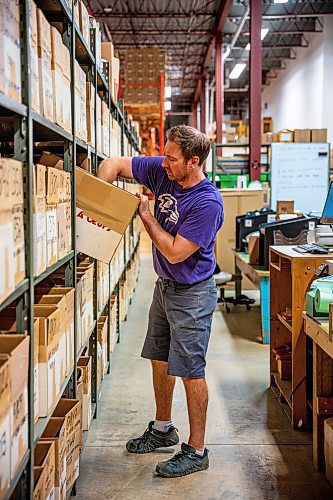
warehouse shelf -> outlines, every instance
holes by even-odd
[[[54,411],[54,410],[59,402],[72,376],[74,371],[74,368],[72,368],[62,384],[59,395],[55,401],[50,412],[47,417],[42,417],[38,419],[34,426],[34,440],[35,446],[41,437]]]
[[[44,14],[49,22],[58,21],[62,21],[65,15],[70,22],[72,18],[72,13],[70,8],[65,0],[35,0],[36,6],[43,10]]]
[[[83,36],[79,28],[76,23],[74,23],[75,27],[75,56],[80,65],[84,65],[91,66],[95,64],[95,57]]]
[[[51,266],[46,269],[45,271],[35,278],[34,279],[34,285],[38,284],[48,277],[54,272],[56,271],[65,264],[67,264],[74,256],[74,250],[72,250],[63,258],[59,260]]]
[[[29,287],[29,279],[25,278],[15,289],[0,305],[0,311],[1,311],[7,307],[13,302],[19,298],[26,292],[28,291]]]
[[[4,114],[8,115],[9,114],[15,113],[22,116],[27,116],[27,106],[12,99],[8,97],[4,94],[0,92],[0,113],[3,117]]]
[[[33,133],[34,141],[54,141],[58,140],[62,138],[64,140],[73,141],[73,135],[65,130],[61,127],[43,116],[32,110],[31,113],[33,121]]]
[[[28,449],[25,453],[17,471],[14,478],[11,480],[9,488],[5,495],[4,500],[10,500],[13,494],[19,480],[22,475],[23,472],[27,466],[30,458],[30,450]]]
[[[107,82],[105,77],[100,68],[97,67],[97,84],[98,90],[103,90],[107,92],[109,91],[109,86]]]

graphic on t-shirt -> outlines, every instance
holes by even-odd
[[[166,218],[165,223],[169,220],[175,224],[177,223],[179,218],[179,214],[177,208],[177,200],[171,195],[167,193],[159,196],[158,199],[160,203],[159,205],[159,209],[164,213],[168,213],[170,215]]]

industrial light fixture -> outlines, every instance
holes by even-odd
[[[171,109],[171,101],[165,101],[164,103],[164,107],[165,111],[170,111]]]
[[[261,31],[261,40],[263,40],[267,34],[269,30],[269,28],[262,28]],[[250,49],[250,44],[249,42],[245,48],[245,50],[249,51]]]
[[[246,63],[237,63],[234,67],[229,76],[230,79],[238,79],[241,74],[245,68],[246,67]]]
[[[277,4],[287,3],[289,1],[287,0],[274,0],[274,3]]]
[[[166,86],[168,87],[165,87],[165,98],[171,98],[171,96],[172,90],[170,86]]]

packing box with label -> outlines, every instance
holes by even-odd
[[[94,119],[95,107],[95,87],[90,83],[86,83],[86,118],[87,124],[86,122],[87,134],[87,142],[95,148],[95,123]]]
[[[24,278],[25,274],[25,254],[24,235],[23,212],[23,187],[22,164],[16,160],[8,159],[0,159],[0,267],[2,271],[0,275],[0,301],[4,300]]]
[[[66,302],[66,297],[63,295],[39,295],[36,289],[35,296],[35,304],[39,306],[55,306],[58,308],[59,324],[59,330],[58,334],[59,340],[59,348],[58,355],[59,353],[60,373],[60,384],[62,384],[66,376],[67,366],[67,341]]]
[[[29,337],[22,334],[2,334],[0,337],[0,353],[9,355],[10,377],[10,382],[11,386],[10,395],[10,427],[11,437],[10,441],[11,445],[10,455],[11,469],[11,478],[13,478],[28,447],[28,393],[27,388],[29,360]]]
[[[0,16],[1,20],[0,33],[0,91],[16,101],[21,102],[21,70],[20,66],[21,62],[20,41],[20,27],[19,4],[18,0],[14,0],[10,2],[0,1]]]
[[[102,102],[100,97],[97,93],[96,100],[96,106],[97,126],[97,150],[102,153],[102,141],[103,143],[102,136],[103,135],[102,128]]]
[[[65,299],[64,324],[65,322],[64,328],[66,339],[66,355],[67,363],[65,376],[68,375],[73,366],[74,360],[74,288],[68,287],[55,286],[51,288],[43,287],[37,287],[34,294],[43,296],[41,300],[42,303],[55,304],[55,302],[59,303],[59,299]]]
[[[108,317],[106,316],[101,316],[99,321],[98,322],[98,340],[101,346],[102,352],[102,374],[101,378],[103,379],[106,373],[107,369],[107,361],[108,357],[107,352],[107,343]]]
[[[40,498],[50,499],[54,498],[55,476],[55,444],[53,441],[47,442],[39,441],[35,447],[34,456],[34,465],[37,467],[42,467],[44,470],[44,495]]]
[[[79,399],[73,399],[61,398],[58,403],[53,413],[52,417],[65,417],[66,437],[66,442],[68,442],[68,437],[77,431],[81,431],[81,403]]]
[[[75,92],[76,114],[76,136],[83,140],[85,142],[87,142],[86,112],[86,74],[77,61],[75,61]]]
[[[109,156],[110,152],[109,150],[110,144],[110,132],[109,109],[105,101],[103,99],[102,104],[102,110],[101,108],[102,116],[102,151],[105,155]]]
[[[43,13],[40,9],[37,9],[38,44],[39,81],[39,95],[40,113],[53,122],[54,117],[53,110],[53,98],[52,81],[51,58],[51,31],[50,26]]]
[[[81,356],[78,361],[78,367],[82,368],[83,386],[83,393],[82,416],[82,428],[84,431],[89,429],[91,421],[91,356]]]
[[[55,450],[55,500],[62,500],[66,498],[66,450],[67,446],[66,437],[66,432],[65,417],[52,417],[49,422],[39,442],[40,443],[45,443],[54,442]]]
[[[109,263],[116,249],[119,244],[126,229],[138,206],[139,202],[137,197],[90,174],[77,167],[76,172],[77,206],[77,219],[76,223],[77,233],[77,246],[78,250],[105,263]]]
[[[46,167],[43,165],[37,164],[33,166],[34,177],[33,175],[33,236],[34,258],[33,267],[34,276],[38,276],[40,274],[46,269],[47,261],[46,224]]]
[[[90,46],[90,28],[89,13],[82,0],[80,0],[79,3],[79,18],[80,28],[82,35],[86,42],[89,48]]]
[[[311,142],[319,142],[319,143],[323,142],[327,142],[327,129],[312,129],[311,132]]]
[[[69,132],[71,131],[71,106],[70,83],[70,55],[68,49],[64,46],[60,32],[55,27],[51,26],[51,36],[52,56],[51,60],[53,95],[53,110],[55,122]]]
[[[295,129],[294,132],[294,142],[301,142],[306,143],[311,142],[311,130],[309,129]]]
[[[70,435],[67,442],[68,444],[67,448],[66,461],[66,486],[68,492],[72,486],[79,475],[79,470],[80,448],[82,439],[82,435],[81,430],[77,429],[74,433]]]
[[[10,454],[11,448],[10,444],[11,440],[10,423],[11,422],[10,415],[10,394],[11,378],[9,357],[8,355],[0,354],[0,434],[1,438],[0,447],[0,498],[4,498],[8,489],[11,477],[10,470]]]
[[[40,112],[39,105],[39,80],[38,57],[38,40],[37,17],[37,10],[36,5],[33,0],[30,0],[29,4],[30,30],[30,39],[31,73],[31,104],[33,109],[38,113]]]
[[[58,258],[58,234],[57,211],[57,205],[46,205],[46,231],[47,253],[47,267],[48,267],[57,262]]]
[[[57,306],[35,305],[34,310],[35,317],[39,317],[39,410],[39,416],[44,417],[48,416],[57,398],[60,394],[61,382],[61,354],[59,349],[60,337],[60,325],[59,310]]]
[[[293,142],[293,131],[286,129],[282,129],[284,130],[280,130],[277,134],[278,142]]]
[[[39,318],[34,318],[34,421],[35,424],[39,417],[39,378],[38,374],[39,368],[38,364],[39,360]]]

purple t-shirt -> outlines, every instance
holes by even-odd
[[[217,232],[222,225],[224,216],[222,198],[219,192],[207,177],[191,188],[183,188],[175,181],[169,180],[165,170],[162,166],[163,157],[152,156],[154,157],[134,157],[132,161],[132,167],[134,179],[151,190],[155,196],[155,206],[154,215],[160,225],[170,234],[175,237],[177,233],[183,237],[197,244],[201,247],[184,261],[176,264],[171,264],[153,244],[153,262],[155,271],[159,277],[170,279],[183,284],[193,284],[203,280],[213,274],[215,267],[214,245]]]

